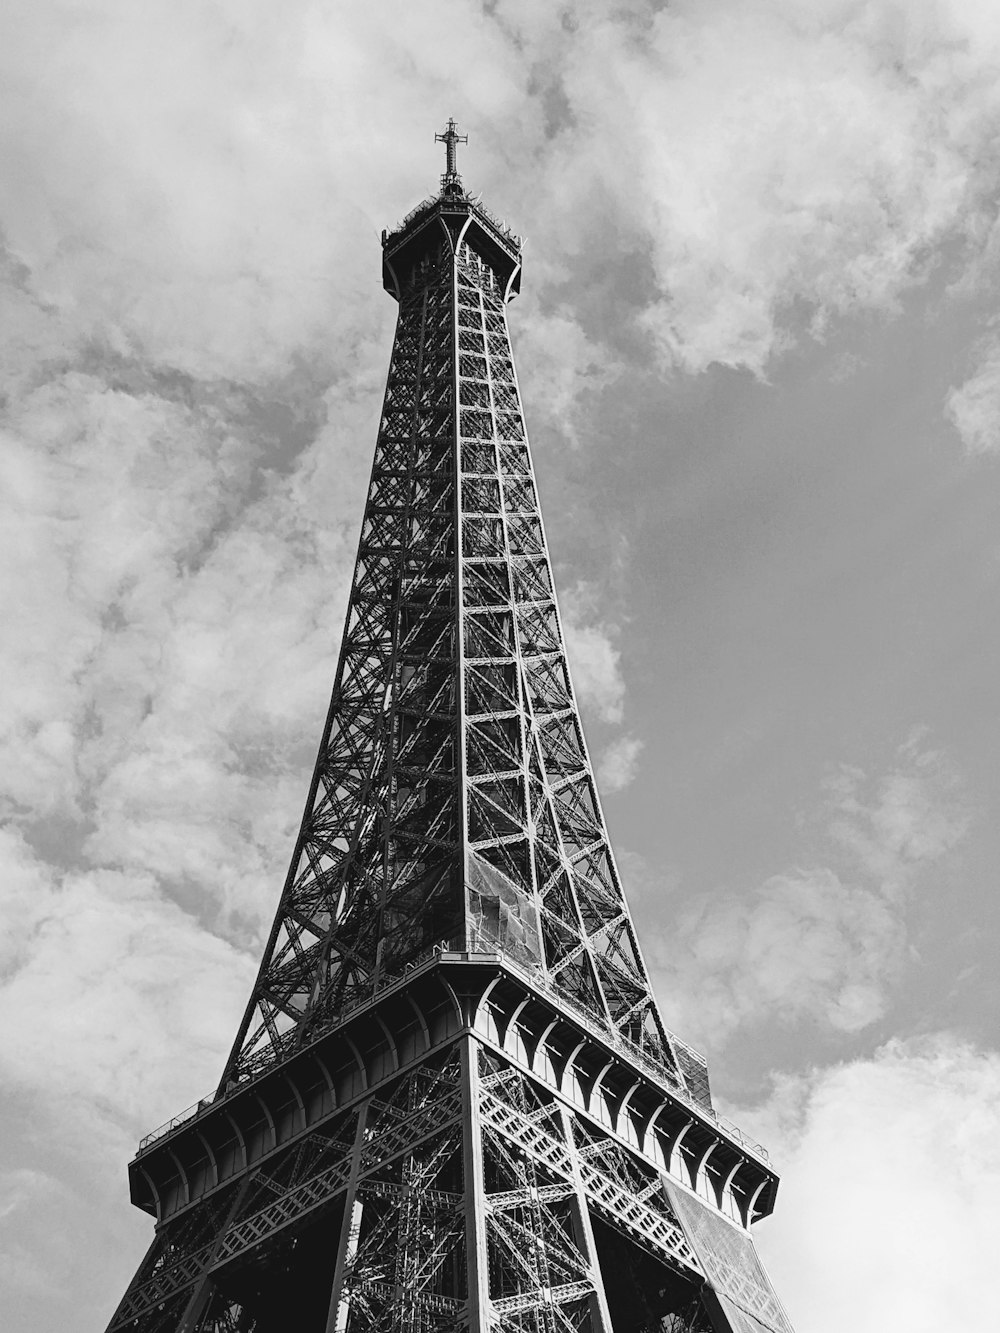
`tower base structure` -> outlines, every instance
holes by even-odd
[[[661,1077],[663,1072],[542,989],[501,955],[453,950],[441,944],[399,981],[292,1057],[247,1085],[224,1090],[144,1141],[130,1169],[133,1202],[158,1218],[156,1239],[108,1328],[110,1333],[402,1333],[572,1330],[582,1333],[792,1333],[746,1228],[773,1205],[776,1179],[762,1151]]]

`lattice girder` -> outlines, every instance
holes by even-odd
[[[399,315],[338,672],[311,793],[271,940],[223,1082],[239,1082],[335,1021],[340,1010],[369,998],[437,940],[458,948],[506,950],[590,1015],[684,1077],[655,1004],[610,848],[572,688],[504,311],[517,256],[473,206],[431,218],[400,246],[386,241]]]
[[[265,1329],[252,1274],[322,1241],[332,1258],[339,1253],[336,1278],[322,1297],[343,1333],[441,1328],[497,1329],[562,1328],[608,1333],[601,1270],[588,1219],[592,1210],[653,1252],[695,1292],[701,1271],[668,1205],[656,1172],[611,1143],[596,1153],[597,1126],[584,1129],[551,1092],[472,1039],[466,1037],[325,1123],[224,1189],[166,1222],[110,1326],[114,1333],[150,1333],[168,1310],[179,1328],[181,1308],[189,1313],[191,1331],[207,1332],[223,1314],[237,1329]],[[470,1193],[481,1201],[488,1273],[482,1306],[471,1309],[469,1272]],[[468,1179],[471,1136],[481,1144],[477,1179]]]
[[[463,962],[459,956],[414,971],[403,987],[360,1009],[338,1030],[205,1109],[199,1118],[153,1146],[135,1164],[136,1178],[152,1181],[162,1220],[157,1241],[111,1327],[116,1332],[149,1333],[165,1310],[203,1294],[202,1314],[257,1309],[247,1273],[295,1270],[287,1246],[321,1246],[331,1287],[314,1298],[329,1303],[336,1291],[358,1294],[356,1321],[381,1321],[384,1328],[466,1327],[457,1308],[477,1286],[469,1277],[470,1197],[481,1211],[485,1260],[519,1245],[520,1207],[547,1205],[546,1228],[567,1215],[555,1203],[573,1199],[571,1248],[550,1255],[552,1277],[530,1301],[530,1286],[500,1278],[483,1292],[486,1313],[478,1328],[606,1328],[600,1321],[603,1261],[592,1237],[598,1224],[666,1286],[677,1303],[696,1292],[702,1271],[660,1186],[671,1143],[691,1143],[694,1152],[674,1157],[689,1190],[691,1164],[708,1160],[723,1131],[692,1106],[686,1109],[664,1087],[660,1092],[628,1062],[586,1042],[556,1000],[545,1001],[487,963]],[[760,1199],[770,1174],[730,1144],[713,1178]],[[377,1268],[405,1240],[415,1278],[396,1287],[423,1291],[427,1300],[400,1304]],[[565,1270],[575,1252],[587,1260],[589,1278]],[[332,1277],[337,1231],[341,1238],[340,1278]],[[656,1123],[640,1152],[635,1128]],[[470,1018],[482,1037],[461,1036]],[[179,1163],[186,1171],[179,1187],[172,1182]],[[466,1145],[481,1144],[478,1162]],[[639,1274],[637,1290],[653,1279]]]

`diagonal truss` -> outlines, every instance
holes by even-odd
[[[222,1084],[249,1078],[400,976],[408,964],[436,942],[509,956],[589,1017],[667,1067],[678,1081],[704,1074],[686,1068],[658,1014],[608,839],[571,682],[506,320],[517,249],[466,196],[442,200],[385,243],[398,287],[399,316],[341,654],[328,719],[292,863],[251,1001]]]

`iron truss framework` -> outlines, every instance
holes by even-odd
[[[108,1333],[363,1333],[437,1333],[443,1330],[604,1333],[792,1333],[754,1250],[748,1227],[772,1209],[777,1182],[764,1154],[714,1113],[705,1061],[662,1025],[608,839],[572,687],[507,327],[505,306],[520,284],[520,244],[460,184],[451,122],[441,191],[383,240],[385,283],[400,309],[339,665],[304,817],[253,993],[216,1093],[144,1141],[130,1169],[133,1202],[157,1217],[156,1238],[111,1322]]]

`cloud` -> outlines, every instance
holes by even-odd
[[[63,1285],[62,1273],[53,1272],[45,1265],[39,1252],[42,1240],[37,1223],[38,1215],[48,1210],[65,1207],[70,1192],[51,1175],[29,1168],[12,1168],[0,1171],[0,1278],[8,1290],[37,1297]]]
[[[200,1096],[217,1074],[218,1053],[231,1037],[255,971],[255,960],[202,928],[196,920],[159,896],[152,878],[104,870],[55,875],[35,859],[23,839],[9,830],[0,831],[0,915],[14,927],[15,939],[7,942],[0,979],[0,1024],[4,1032],[0,1061],[6,1087],[36,1093],[50,1110],[72,1104],[78,1132],[87,1123],[108,1119],[134,1128],[177,1111],[178,1088],[187,1087]]]
[[[283,871],[332,678],[377,415],[370,391],[385,369],[359,357],[355,379],[317,394],[308,384],[258,388],[155,372],[137,361],[107,357],[87,371],[58,369],[11,399],[2,429],[0,554],[7,576],[0,591],[0,614],[8,631],[0,649],[7,707],[0,728],[0,809],[62,866],[84,853],[92,863],[155,873],[172,889],[198,883],[204,900],[260,928],[273,909],[274,885]]]
[[[638,769],[639,756],[645,743],[640,739],[631,735],[623,735],[608,745],[601,754],[597,767],[597,777],[600,789],[607,792],[617,792],[622,790],[634,780]]]
[[[967,452],[974,455],[990,454],[1000,451],[1000,341],[990,341],[981,352],[978,364],[972,376],[949,392],[945,406],[946,415],[954,426]]]
[[[939,860],[956,846],[969,829],[970,818],[958,776],[941,752],[930,747],[926,728],[915,728],[897,752],[895,767],[872,782],[861,770],[844,766],[827,782],[828,836],[852,857],[858,869],[878,885],[882,895],[890,900],[907,889],[922,866]]]
[[[624,708],[625,684],[620,667],[621,654],[614,642],[618,632],[616,627],[601,618],[597,609],[596,587],[579,580],[563,591],[560,598],[562,618],[571,675],[582,709],[592,711],[601,722],[613,724],[622,722]]]
[[[293,3],[279,24],[256,2],[234,17],[208,0],[180,18],[162,4],[127,13],[103,0],[68,7],[53,0],[20,13],[0,46],[0,169],[18,185],[2,197],[0,360],[5,373],[0,554],[8,576],[1,594],[6,711],[0,729],[0,807],[57,866],[80,864],[155,874],[159,887],[215,924],[220,911],[241,937],[260,935],[271,914],[331,682],[375,431],[393,307],[378,291],[378,231],[435,180],[429,123],[422,157],[399,136],[414,89],[432,100],[454,95],[452,53],[479,44],[490,71],[469,78],[482,119],[520,95],[524,74],[498,30],[474,12],[452,14],[446,51],[431,25],[407,9],[390,28],[359,5],[333,16]],[[398,133],[374,156],[367,140],[381,115]],[[380,89],[374,121],[370,67],[376,59],[397,95]]]
[[[939,1329],[973,1327],[982,1320],[985,1281],[1000,1241],[1000,1221],[995,1204],[1000,1177],[995,1127],[1000,1109],[1000,1054],[974,1048],[942,1034],[918,1040],[890,1042],[869,1058],[783,1081],[767,1107],[739,1111],[740,1120],[766,1136],[783,1178],[775,1215],[756,1229],[757,1245],[797,1328],[810,1333],[879,1333],[888,1327],[930,1333]],[[933,1263],[928,1262],[928,1226],[933,1229]]]
[[[951,235],[975,241],[997,178],[997,160],[991,148],[998,99],[996,73],[1000,65],[1000,26],[987,8],[932,2],[910,7],[891,0],[824,0],[804,6],[790,0],[704,5],[683,2],[654,12],[639,6],[613,13],[599,6],[557,46],[568,124],[563,136],[580,151],[561,159],[560,189],[608,236],[644,255],[652,279],[643,324],[665,361],[696,372],[714,361],[763,373],[769,361],[805,334],[820,335],[832,318],[865,310],[892,312],[904,291],[927,278],[934,247]]]
[[[26,1202],[40,1194],[59,1191],[58,1183],[42,1173],[31,1169],[23,1168],[3,1172],[0,1176],[0,1222],[4,1221],[24,1206]]]
[[[934,245],[954,235],[981,249],[998,165],[992,144],[1000,34],[988,7],[825,0],[805,6],[784,0],[673,6],[582,4],[566,16],[507,0],[484,13],[442,2],[396,8],[392,24],[356,4],[321,14],[302,2],[283,6],[281,24],[258,2],[230,15],[208,0],[179,17],[160,1],[132,10],[97,0],[71,8],[53,0],[18,11],[2,42],[0,168],[19,185],[0,202],[0,219],[20,266],[21,286],[73,333],[194,374],[260,378],[282,372],[296,356],[331,369],[350,347],[381,335],[391,308],[371,300],[379,228],[433,183],[411,107],[463,105],[475,138],[467,160],[472,180],[503,176],[521,228],[536,238],[528,253],[537,285],[552,288],[546,313],[532,312],[524,329],[525,347],[555,339],[586,380],[608,361],[593,352],[603,320],[579,323],[588,286],[614,307],[622,256],[646,264],[644,328],[667,362],[697,371],[714,361],[762,371],[783,348],[841,313],[892,309],[902,293],[926,277]],[[557,399],[571,391],[563,355]],[[572,274],[577,290],[568,304],[563,287]]]
[[[284,8],[280,21],[258,0],[233,13],[213,0],[202,0],[180,15],[161,0],[134,10],[101,0],[78,5],[51,0],[12,12],[2,42],[0,169],[19,186],[0,211],[11,247],[28,266],[35,288],[79,327],[99,330],[114,346],[194,373],[257,377],[285,368],[291,354],[314,354],[329,366],[334,346],[341,361],[345,345],[328,340],[332,307],[349,343],[385,324],[390,309],[370,300],[378,269],[377,229],[393,219],[402,186],[406,198],[433,182],[433,169],[421,175],[411,144],[431,131],[404,133],[415,94],[425,106],[452,100],[461,53],[478,49],[483,66],[466,76],[462,99],[484,124],[521,94],[524,74],[498,32],[473,11],[446,4],[421,13],[399,6],[391,24],[359,4],[324,13],[299,0]],[[344,261],[364,244],[370,264]],[[384,140],[377,156],[369,150],[373,132]],[[375,62],[383,75],[376,90],[369,75]]]
[[[569,444],[579,445],[578,424],[590,395],[608,385],[621,372],[622,364],[618,358],[585,333],[570,311],[565,310],[542,312],[533,301],[526,312],[518,311],[512,331],[514,353],[518,363],[531,370],[522,380],[521,389],[525,400],[529,433],[538,419],[560,433]]]
[[[962,840],[969,823],[958,780],[942,755],[927,746],[925,733],[918,728],[899,749],[893,769],[872,782],[858,769],[842,767],[827,783],[822,843],[833,864],[785,871],[746,891],[713,891],[679,910],[670,934],[652,932],[645,942],[658,976],[660,994],[668,1023],[700,1042],[716,1048],[739,1031],[773,1021],[787,1027],[807,1020],[835,1033],[860,1032],[882,1017],[909,955],[907,907],[915,887]]]
[[[683,915],[677,943],[684,962],[668,964],[675,974],[667,1007],[671,1023],[679,1003],[685,1008],[697,1002],[699,1039],[715,1047],[741,1027],[768,1019],[788,1024],[807,1018],[844,1033],[860,1030],[878,1018],[884,1010],[886,987],[898,972],[904,957],[905,933],[902,923],[880,896],[867,888],[845,884],[830,870],[820,869],[807,873],[774,876],[747,896],[717,895]]]
[[[775,354],[840,314],[893,309],[901,294],[927,277],[936,245],[954,236],[983,252],[998,168],[993,143],[1000,33],[990,9],[931,0],[915,7],[892,0],[756,0],[705,5],[580,4],[565,13],[505,0],[484,13],[443,0],[395,9],[392,23],[356,4],[325,13],[293,0],[279,22],[257,1],[234,15],[207,0],[178,17],[162,0],[127,11],[101,0],[72,7],[52,0],[17,10],[0,47],[0,169],[19,184],[0,203],[17,282],[20,338],[31,346],[95,336],[110,348],[191,373],[258,379],[284,373],[296,358],[329,372],[387,331],[391,307],[372,300],[379,228],[431,186],[429,134],[413,123],[412,106],[463,107],[474,137],[467,160],[470,181],[504,180],[502,205],[516,204],[535,283],[547,300],[527,313],[522,334],[526,349],[556,346],[554,413],[570,418],[569,396],[609,371],[608,331],[645,305],[641,326],[667,364],[698,371],[714,361],[763,372]],[[623,260],[641,266],[624,303]]]

